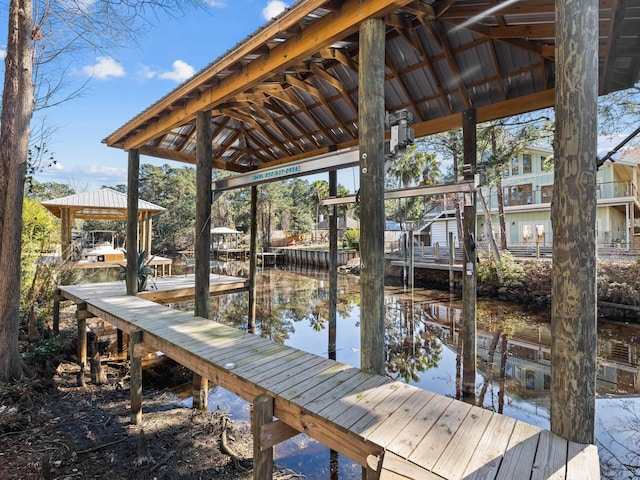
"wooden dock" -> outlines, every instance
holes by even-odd
[[[78,303],[79,319],[94,315],[129,333],[132,356],[132,419],[140,417],[140,388],[133,381],[141,371],[137,359],[151,351],[160,351],[203,377],[254,404],[254,412],[263,412],[254,419],[255,456],[271,452],[274,445],[298,433],[302,432],[355,461],[367,469],[367,478],[388,480],[495,479],[509,480],[520,479],[600,479],[597,447],[569,442],[548,431],[478,407],[380,376],[365,374],[356,368],[292,348],[252,334],[158,304],[144,298],[124,295],[123,283],[99,284],[60,287],[60,298]],[[228,285],[234,285],[230,276]]]

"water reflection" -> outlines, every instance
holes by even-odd
[[[478,301],[478,347],[477,402],[484,407],[545,428],[549,428],[550,350],[549,312],[530,312],[513,305],[496,302]],[[260,334],[281,343],[356,366],[360,363],[359,305],[360,299],[358,278],[350,276],[339,276],[338,299],[335,330],[328,322],[329,279],[326,273],[311,271],[266,270],[260,275],[257,302],[257,321]],[[386,317],[385,331],[387,374],[391,377],[443,395],[460,398],[461,347],[461,302],[441,292],[420,289],[410,292],[401,287],[387,287],[385,291]],[[598,331],[598,362],[597,383],[598,395],[613,397],[640,393],[638,328],[624,325],[600,324]],[[298,471],[302,468],[307,478],[335,478],[360,478],[360,468],[348,460],[331,454],[302,440],[306,449],[301,453],[299,443],[279,445],[276,451],[280,463]],[[247,330],[247,293],[212,298],[212,319]],[[598,405],[599,423],[597,436],[606,437],[614,426],[603,426],[601,419],[607,417],[602,402]],[[612,446],[598,438],[602,450],[608,452]],[[618,472],[612,478],[626,478]],[[182,308],[194,308],[185,303]]]

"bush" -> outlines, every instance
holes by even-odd
[[[359,251],[360,229],[350,229],[345,232],[343,238],[343,243],[345,243],[347,248],[352,249]]]
[[[524,267],[514,259],[510,252],[506,251],[502,251],[500,261],[496,262],[491,258],[487,258],[481,261],[478,265],[478,279],[484,283],[492,283],[499,286],[512,287],[521,286],[525,275]],[[501,272],[502,278],[502,283],[498,282],[497,269]]]

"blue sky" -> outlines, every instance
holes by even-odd
[[[101,141],[136,115],[174,89],[181,83],[230,49],[292,3],[273,0],[208,0],[206,8],[191,8],[172,18],[162,14],[152,20],[154,25],[145,35],[139,37],[136,46],[105,53],[86,55],[70,66],[67,73],[68,79],[74,86],[90,80],[80,97],[41,112],[36,118],[46,117],[46,124],[55,130],[47,146],[58,164],[35,176],[38,181],[70,184],[77,191],[93,190],[103,185],[126,184],[127,154],[123,150],[106,147]],[[0,0],[0,54],[3,58],[7,35],[6,31],[8,0]],[[140,163],[167,164],[178,167],[185,164],[143,156]],[[4,74],[4,61],[1,67]]]
[[[58,164],[36,175],[37,181],[69,184],[78,192],[96,189],[104,185],[126,184],[127,154],[123,150],[106,147],[101,141],[136,115],[174,89],[181,83],[223,54],[293,2],[276,0],[205,0],[208,4],[203,8],[188,8],[180,15],[171,17],[161,14],[153,18],[153,27],[138,37],[137,46],[80,57],[68,67],[67,78],[72,85],[79,86],[89,80],[80,97],[38,114],[34,122],[35,126],[46,115],[46,126],[55,129],[46,147]],[[6,34],[8,0],[0,0],[0,57],[4,57]],[[339,181],[353,191],[358,184],[358,172],[349,168],[339,173]],[[179,168],[185,164],[142,156],[141,163],[168,164]],[[605,152],[625,136],[621,134],[616,138],[600,142],[600,148]],[[90,4],[95,0],[75,0]],[[324,174],[310,179],[327,178]],[[0,70],[4,69],[3,61]]]

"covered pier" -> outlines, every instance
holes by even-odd
[[[331,195],[336,196],[336,170],[355,161],[360,171],[361,271],[362,314],[361,329],[361,365],[366,375],[384,372],[384,301],[383,294],[384,191],[385,139],[395,135],[385,129],[385,112],[409,111],[414,119],[412,127],[417,137],[463,128],[465,182],[476,174],[476,123],[555,106],[554,260],[551,431],[567,440],[585,444],[593,442],[595,405],[596,335],[595,243],[597,96],[633,86],[640,78],[640,2],[636,0],[550,0],[497,2],[493,0],[301,0],[105,139],[106,144],[129,152],[129,240],[137,230],[137,195],[140,154],[196,164],[198,196],[196,224],[196,316],[208,318],[210,215],[212,199],[211,168],[253,175],[257,181],[274,180],[301,173],[300,160],[322,157],[328,165]],[[464,390],[471,402],[475,397],[476,351],[475,336],[475,192],[466,196],[464,216]],[[255,325],[256,221],[257,186],[251,187],[250,332]],[[206,385],[206,376],[220,376],[215,368],[199,370],[198,385]],[[133,267],[128,272],[128,294],[136,295]],[[450,457],[477,460],[469,449]],[[127,254],[135,255],[136,245],[132,241]],[[358,160],[340,154],[353,151]]]
[[[142,357],[159,350],[203,377],[253,403],[254,461],[254,478],[271,478],[273,446],[302,432],[363,466],[369,478],[385,480],[500,479],[599,479],[599,461],[596,447],[568,441],[550,432],[470,404],[430,392],[309,353],[202,318],[161,305],[139,296],[126,295],[122,282],[60,287],[60,297],[78,304],[79,345],[86,345],[84,319],[95,315],[130,335],[129,352],[131,363],[131,418],[134,423],[142,422]],[[235,283],[233,278],[218,280],[228,288]]]

